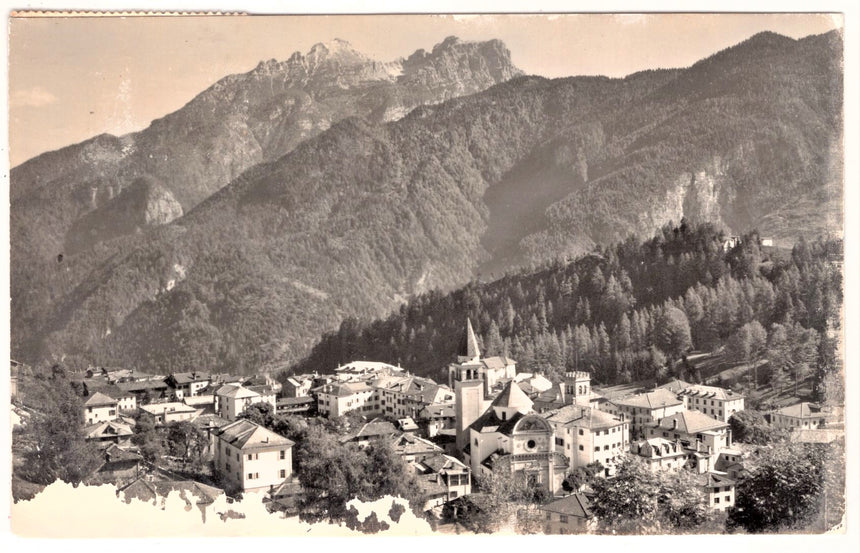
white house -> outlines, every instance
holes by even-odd
[[[243,492],[256,491],[266,491],[290,478],[292,474],[292,449],[294,442],[246,419],[240,419],[213,431],[214,467],[218,474],[231,486],[239,489]]]
[[[239,385],[228,384],[220,387],[215,393],[216,399],[216,411],[219,416],[227,420],[234,420],[250,406],[257,403],[267,403],[271,405],[274,411],[276,408],[276,398],[274,393],[265,389],[265,387],[261,387],[260,391]]]
[[[114,420],[117,418],[118,406],[118,401],[106,395],[99,392],[94,392],[86,401],[83,408],[85,422],[89,425],[101,422]]]
[[[744,396],[736,392],[715,386],[693,385],[679,392],[679,396],[683,399],[686,409],[699,411],[713,418],[727,423],[733,414],[744,409],[745,401]]]

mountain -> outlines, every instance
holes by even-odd
[[[82,143],[36,157],[11,170],[13,257],[44,259],[85,250],[108,237],[97,227],[88,227],[86,222],[103,223],[112,214],[117,221],[108,224],[116,230],[135,231],[122,220],[127,213],[103,208],[141,177],[158,180],[185,213],[253,165],[279,158],[307,138],[315,136],[346,116],[360,116],[376,123],[398,119],[415,107],[479,91],[522,73],[511,64],[509,52],[500,41],[462,42],[451,36],[428,52],[420,49],[407,58],[384,63],[370,59],[340,39],[314,45],[307,54],[294,53],[287,61],[264,61],[248,73],[228,76],[211,86],[179,110],[153,122],[146,130],[119,137],[100,135]],[[148,221],[148,225],[163,224],[171,218]],[[98,217],[87,218],[93,211],[101,211]]]
[[[197,367],[249,371],[302,358],[324,331],[334,329],[346,317],[373,317],[389,312],[410,296],[436,288],[451,289],[475,278],[590,250],[595,245],[622,241],[630,234],[648,235],[669,220],[710,221],[736,234],[754,227],[783,244],[798,236],[841,227],[842,39],[835,33],[794,40],[767,32],[684,69],[647,71],[619,79],[580,77],[553,80],[521,76],[476,94],[417,108],[395,122],[372,117],[348,117],[276,159],[253,166],[179,218],[145,232],[126,235],[35,270],[13,265],[13,353],[24,360],[52,354],[79,355],[87,359],[163,369]]]

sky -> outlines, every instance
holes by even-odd
[[[306,53],[315,43],[340,38],[371,57],[384,62],[406,56],[420,48],[428,50],[451,34],[466,40],[500,39],[509,47],[513,63],[527,73],[551,77],[582,75],[623,76],[642,69],[684,67],[765,29],[796,38],[828,31],[842,26],[840,15],[806,14],[661,14],[635,15],[579,14],[575,15],[405,15],[145,17],[13,17],[9,24],[9,142],[12,167],[38,154],[81,141],[104,132],[120,135],[147,127],[152,120],[176,110],[224,75],[249,71],[264,59],[286,60],[295,51]]]

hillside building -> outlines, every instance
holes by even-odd
[[[117,400],[99,392],[95,392],[84,402],[83,411],[86,424],[91,425],[96,423],[115,420],[118,415],[118,402]]]
[[[240,419],[213,431],[214,467],[217,472],[230,486],[243,492],[256,491],[266,491],[290,478],[292,474],[292,449],[294,442],[246,419]]]
[[[775,428],[792,430],[801,429],[815,429],[824,426],[826,421],[826,414],[819,404],[805,402],[781,408],[770,414],[771,425]]]
[[[239,385],[228,384],[220,387],[215,393],[215,403],[216,413],[221,417],[227,420],[235,420],[250,406],[257,403],[266,403],[272,406],[274,412],[276,409],[276,397],[274,392],[265,386],[246,387]]]
[[[606,477],[614,473],[614,466],[626,453],[629,442],[629,423],[621,420],[609,414],[586,406],[569,405],[560,409],[542,414],[554,430],[555,450],[569,459],[568,471],[599,461],[604,468]]]
[[[714,386],[696,385],[691,385],[678,393],[683,401],[686,409],[699,411],[713,418],[727,423],[733,414],[744,409],[745,397],[737,392]]]
[[[617,398],[602,404],[600,408],[624,421],[629,422],[631,438],[645,437],[645,430],[648,425],[662,419],[684,411],[685,407],[684,401],[671,391],[659,388],[653,391]]]

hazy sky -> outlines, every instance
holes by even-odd
[[[313,44],[339,37],[350,42],[356,49],[384,62],[407,56],[420,47],[428,50],[451,34],[466,40],[502,39],[510,50],[513,62],[526,73],[552,77],[601,74],[615,77],[650,68],[683,67],[765,29],[797,38],[843,26],[841,16],[792,14],[698,14],[608,15],[547,15],[446,16],[436,15],[365,16],[304,16],[15,18],[10,22],[9,63],[10,151],[12,167],[40,153],[78,142],[103,132],[119,135],[144,128],[154,119],[178,109],[197,94],[226,74],[250,71],[261,59],[285,60],[295,51],[307,52]]]

